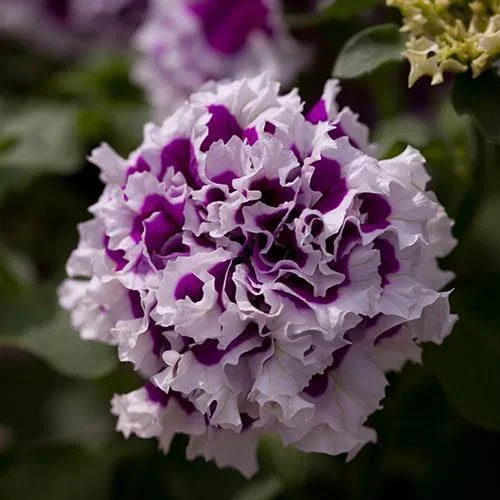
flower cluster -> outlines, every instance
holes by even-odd
[[[80,242],[66,266],[70,277],[60,288],[60,299],[83,338],[117,345],[120,360],[132,363],[145,381],[143,388],[113,398],[112,411],[118,418],[118,429],[128,436],[155,437],[166,452],[176,432],[189,435],[188,458],[202,456],[222,466],[234,466],[248,476],[257,471],[256,448],[262,433],[277,433],[285,443],[309,452],[353,455],[366,443],[375,440],[375,432],[364,425],[369,415],[379,408],[387,383],[385,372],[400,369],[407,360],[419,360],[421,342],[441,343],[456,319],[449,311],[448,293],[438,292],[451,278],[439,269],[436,261],[456,245],[451,235],[451,222],[432,192],[426,191],[427,177],[422,156],[411,147],[394,159],[378,161],[368,140],[368,130],[350,109],[337,107],[338,82],[328,81],[322,99],[306,114],[296,91],[280,96],[279,86],[266,74],[229,83],[210,84],[194,95],[160,126],[146,125],[144,143],[126,160],[105,144],[92,153],[91,161],[100,167],[105,188],[101,198],[90,210],[94,218],[80,226]]]
[[[284,21],[280,0],[152,0],[149,20],[145,22],[137,35],[135,44],[140,56],[133,72],[134,80],[144,87],[158,119],[162,119],[173,111],[194,92],[210,79],[234,78],[253,75],[266,70],[271,72],[272,76],[283,82],[290,82],[304,63],[306,52],[288,34]]]
[[[420,77],[427,75],[432,77],[432,84],[443,83],[443,73],[447,71],[458,73],[467,71],[471,67],[474,78],[490,67],[493,62],[500,57],[500,0],[387,0],[387,5],[397,7],[404,16],[403,31],[409,33],[406,55],[411,65],[409,84],[413,85]]]

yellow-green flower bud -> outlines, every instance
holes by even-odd
[[[401,30],[408,34],[406,55],[411,65],[409,83],[410,87],[422,76],[427,75],[431,76],[433,85],[442,83],[444,72],[465,72],[470,67],[475,78],[491,66],[494,61],[500,58],[500,0],[386,0],[387,5],[397,7],[401,12],[405,21]]]

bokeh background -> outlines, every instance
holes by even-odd
[[[407,90],[408,63],[387,63],[367,76],[343,82],[342,103],[354,109],[369,126],[384,158],[399,153],[408,143],[424,151],[433,180],[433,188],[457,224],[455,231],[461,246],[442,264],[456,273],[452,306],[462,317],[451,337],[440,347],[425,347],[423,366],[408,365],[401,373],[392,375],[383,408],[368,422],[378,431],[379,444],[367,446],[354,461],[346,465],[345,458],[300,453],[284,447],[272,437],[261,442],[259,474],[249,482],[232,470],[220,470],[200,459],[192,463],[184,459],[185,440],[177,438],[168,457],[156,451],[156,442],[125,438],[115,432],[108,404],[113,393],[131,391],[140,385],[130,365],[119,365],[114,350],[81,341],[57,306],[55,289],[65,276],[64,263],[77,241],[76,224],[89,218],[87,207],[96,201],[102,188],[97,169],[86,162],[87,152],[104,140],[125,155],[137,146],[150,111],[142,93],[128,79],[134,55],[126,43],[138,19],[135,15],[121,20],[117,32],[98,26],[106,37],[74,29],[55,17],[47,29],[40,22],[32,33],[5,29],[6,3],[0,0],[0,229],[0,500],[138,500],[147,498],[181,500],[216,498],[223,500],[331,499],[339,500],[469,498],[498,490],[500,427],[500,148],[476,134],[471,118],[457,115],[451,104],[452,78],[432,89],[427,78]],[[373,0],[338,0],[339,9],[329,18],[305,17],[292,8],[288,19],[297,38],[314,47],[316,56],[297,82],[304,100],[311,105],[319,97],[325,80],[330,77],[338,53],[350,36],[371,25],[400,21],[397,14]],[[473,96],[484,108],[498,109],[499,101],[478,94]]]

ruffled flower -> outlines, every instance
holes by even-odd
[[[149,18],[140,30],[136,38],[136,47],[139,53],[139,59],[133,71],[134,78],[146,91],[158,119],[162,119],[174,110],[207,81],[253,75],[266,70],[271,72],[272,77],[289,83],[304,65],[306,52],[288,34],[283,18],[280,0],[153,0]]]
[[[64,54],[73,51],[82,50],[83,46],[88,50],[88,42],[109,43],[117,45],[123,41],[128,41],[143,20],[147,12],[150,0],[0,0],[0,28],[39,44],[45,49]]]
[[[256,449],[261,435],[276,432],[285,443],[308,452],[354,455],[377,435],[364,423],[381,405],[387,383],[386,372],[400,369],[408,360],[419,361],[422,342],[442,343],[457,319],[449,311],[448,292],[440,292],[452,276],[438,269],[437,260],[453,250],[452,223],[432,192],[425,190],[429,180],[422,156],[411,147],[394,159],[377,161],[366,129],[351,110],[337,106],[338,81],[328,81],[322,99],[305,114],[297,92],[279,95],[279,85],[265,75],[229,83],[211,84],[193,96],[161,126],[146,125],[144,143],[125,160],[104,144],[90,158],[100,169],[105,188],[102,197],[90,210],[94,218],[80,226],[80,242],[66,266],[70,277],[60,288],[61,305],[71,312],[73,323],[85,338],[116,345],[121,360],[131,362],[144,379],[144,386],[129,394],[114,396],[112,409],[125,436],[155,437],[166,453],[176,432],[190,436],[187,458],[202,456],[222,467],[233,466],[249,477],[257,471]]]

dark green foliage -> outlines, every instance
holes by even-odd
[[[368,28],[358,33],[348,40],[338,57],[333,72],[334,76],[347,79],[360,77],[375,70],[380,66],[386,63],[403,60],[402,52],[404,51],[405,47],[403,38],[396,25],[392,24],[387,24]]]
[[[500,73],[491,70],[474,79],[469,73],[460,75],[456,77],[453,87],[452,96],[455,108],[459,114],[466,114],[470,115],[483,134],[490,140],[500,144],[500,108],[498,105],[498,98],[500,90]]]

